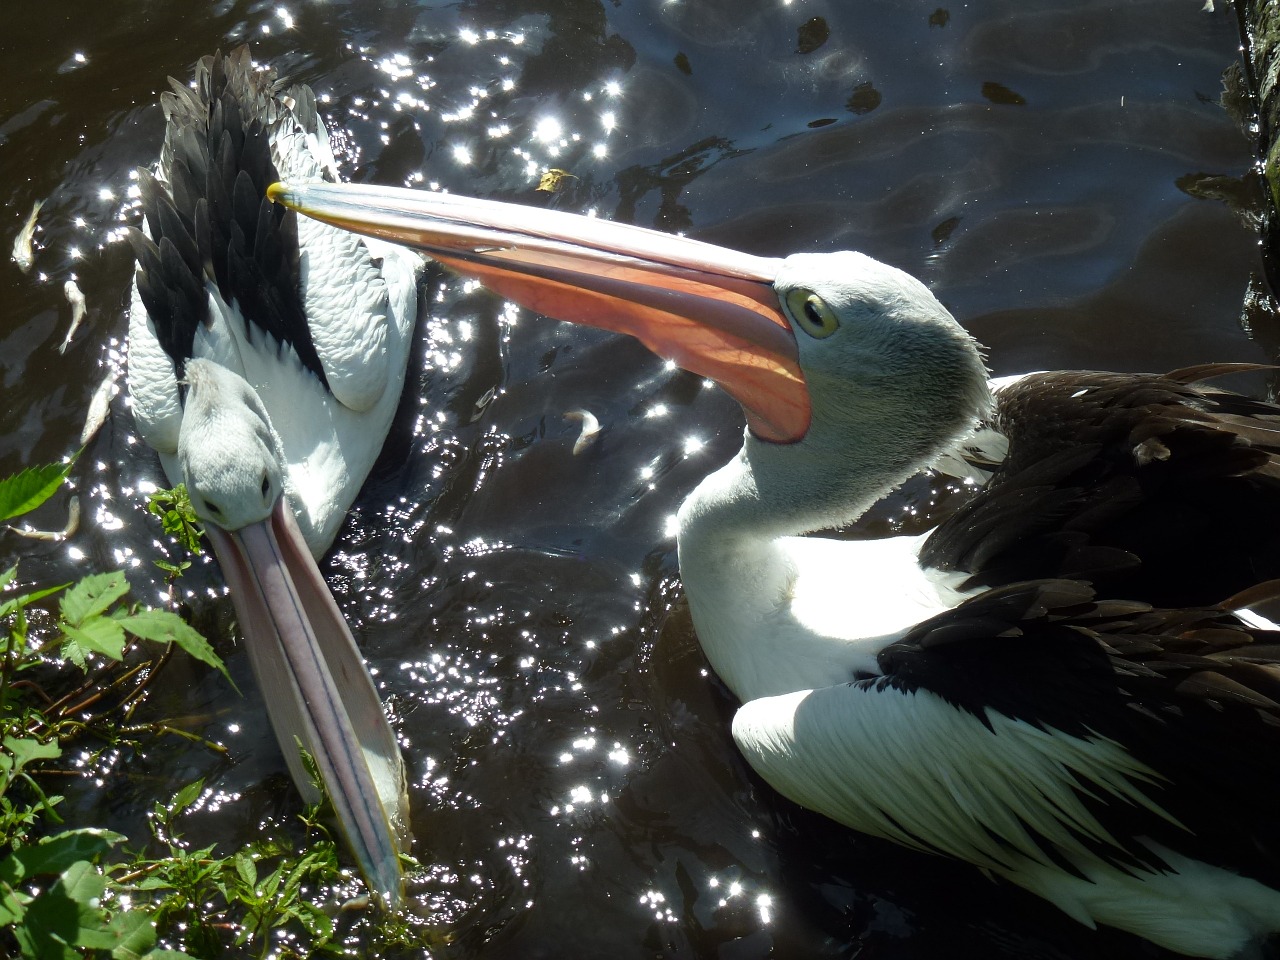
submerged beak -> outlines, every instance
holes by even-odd
[[[299,212],[341,228],[413,246],[460,273],[476,278],[499,294],[547,316],[633,335],[657,354],[690,371],[716,381],[742,405],[753,435],[782,444],[802,439],[809,426],[810,406],[793,333],[771,284],[782,261],[752,256],[679,236],[573,214],[438,193],[361,185],[308,182],[271,185],[268,196]]]
[[[403,768],[396,739],[383,714],[380,700],[349,630],[307,548],[284,496],[267,519],[230,533],[208,523],[206,527],[230,589],[257,681],[266,701],[271,722],[296,784],[309,803],[321,799],[300,753],[304,750],[313,758],[340,825],[376,898],[388,909],[398,908],[404,895],[399,853],[408,849],[408,809]]]

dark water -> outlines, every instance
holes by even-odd
[[[155,160],[162,128],[157,92],[201,55],[250,38],[257,58],[316,88],[347,177],[389,183],[435,182],[451,190],[580,210],[686,232],[767,255],[854,247],[920,275],[987,346],[995,373],[1063,366],[1158,370],[1210,360],[1268,360],[1277,354],[1273,320],[1246,296],[1258,273],[1250,143],[1218,101],[1239,42],[1233,11],[1202,12],[1198,0],[927,3],[751,0],[510,0],[452,3],[11,3],[0,61],[0,165],[5,251],[35,199],[45,199],[32,274],[0,263],[0,472],[70,453],[97,383],[120,365],[131,258],[113,231],[135,219],[130,172]],[[738,446],[742,420],[733,404],[624,340],[539,319],[433,272],[404,400],[392,437],[323,568],[390,700],[409,756],[418,855],[434,868],[414,886],[419,910],[448,943],[431,955],[462,957],[1158,957],[1159,950],[1115,932],[1092,933],[1030,897],[992,884],[970,870],[851,835],[782,801],[744,768],[727,735],[733,702],[708,674],[679,605],[668,519],[687,490]],[[76,819],[141,834],[144,810],[199,775],[220,798],[190,828],[227,841],[251,837],[261,817],[286,817],[296,807],[210,563],[185,578],[186,605],[228,658],[245,699],[203,670],[174,664],[149,707],[229,745],[227,761],[172,739],[144,756],[108,758],[68,808]],[[144,599],[159,599],[157,527],[142,509],[139,486],[162,478],[120,398],[74,473],[86,520],[68,545],[0,541],[7,555],[27,554],[23,578],[58,580],[123,564]],[[74,275],[90,314],[65,356],[57,354],[71,314],[61,288]],[[589,408],[605,427],[597,444],[575,457],[571,409]],[[555,197],[533,191],[546,166],[574,174]],[[60,497],[35,520],[58,527],[67,503]]]

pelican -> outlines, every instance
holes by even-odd
[[[1209,387],[1204,381],[1238,367],[1212,364],[1162,375],[1056,371],[991,382],[978,346],[923,283],[855,251],[762,258],[658,232],[562,213],[416,191],[292,182],[271,187],[271,197],[330,224],[409,244],[542,314],[635,335],[656,352],[720,384],[741,403],[748,423],[740,453],[699,484],[678,510],[678,561],[696,633],[710,665],[741,702],[731,734],[751,766],[780,793],[849,827],[931,853],[957,858],[1039,895],[1083,924],[1115,926],[1187,955],[1229,958],[1280,927],[1280,630],[1266,613],[1280,577],[1280,407]],[[981,491],[929,533],[856,542],[804,535],[848,524],[912,476],[929,468],[973,472]]]
[[[282,176],[337,177],[336,165],[310,88],[284,85],[252,63],[247,47],[201,59],[190,87],[171,79],[172,91],[161,95],[166,127],[158,171],[139,175],[146,231],[131,232],[137,263],[129,316],[128,386],[139,434],[157,452],[170,483],[184,483],[227,580],[253,670],[294,781],[308,803],[321,799],[301,752],[311,755],[346,838],[377,900],[392,909],[402,901],[400,852],[408,850],[408,809],[403,767],[397,744],[362,657],[314,561],[326,551],[377,456],[400,398],[416,314],[416,280],[422,259],[409,251],[303,220],[264,199],[265,186]]]

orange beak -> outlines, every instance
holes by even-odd
[[[810,423],[810,404],[792,329],[771,284],[782,261],[752,256],[687,238],[585,216],[439,193],[363,185],[312,182],[271,185],[269,197],[303,214],[344,229],[414,246],[457,272],[476,279],[503,296],[543,315],[635,336],[653,352],[694,373],[715,381],[742,405],[751,432],[760,439],[784,444],[802,439]]]

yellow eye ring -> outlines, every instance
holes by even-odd
[[[839,327],[839,320],[835,313],[821,297],[811,291],[803,289],[796,289],[786,294],[786,304],[796,324],[807,334],[817,339],[821,339],[831,336]]]

